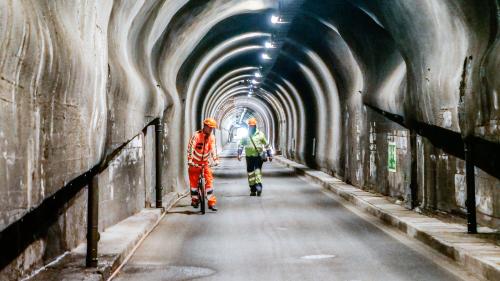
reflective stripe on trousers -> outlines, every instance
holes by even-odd
[[[259,156],[255,157],[246,157],[247,170],[248,176],[248,182],[250,187],[260,183],[262,183],[262,174],[261,170],[262,168],[263,162]]]
[[[199,200],[198,191],[198,183],[202,169],[201,167],[194,167],[190,166],[188,170],[190,181],[190,187],[191,195],[192,199],[196,201]],[[205,167],[204,171],[205,183],[205,187],[207,195],[208,203],[209,206],[215,206],[217,201],[216,197],[213,193],[213,176],[212,171],[209,167]]]

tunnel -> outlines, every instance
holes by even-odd
[[[107,230],[142,213],[157,211],[168,220],[170,208],[189,197],[188,164],[186,153],[192,133],[202,129],[205,118],[215,118],[219,127],[214,131],[215,149],[221,157],[221,166],[215,169],[215,194],[219,184],[229,186],[218,194],[222,210],[216,215],[231,213],[222,206],[240,198],[228,196],[239,186],[241,193],[247,195],[245,163],[235,161],[237,143],[247,135],[249,118],[255,118],[274,155],[273,163],[264,163],[264,182],[268,168],[270,182],[277,184],[275,192],[288,201],[286,178],[307,178],[311,184],[340,186],[337,195],[351,202],[361,193],[392,205],[402,213],[456,223],[461,239],[472,239],[496,256],[474,273],[490,281],[499,279],[500,181],[500,1],[494,0],[79,0],[0,0],[0,280],[51,280],[42,273],[56,270],[58,261],[67,261],[65,269],[82,267],[81,273],[107,258],[96,257],[103,251]],[[443,246],[438,250],[468,269],[469,255]],[[118,269],[116,264],[98,274],[106,279]],[[322,280],[316,279],[271,276],[269,280]],[[323,202],[328,196],[311,187],[301,197],[315,190],[320,194],[315,202]],[[374,210],[388,225],[395,222],[393,217]],[[255,280],[241,271],[235,280]],[[171,226],[173,233],[182,233],[184,224]],[[407,233],[411,227],[399,223],[396,228]],[[109,264],[123,263],[123,257]]]

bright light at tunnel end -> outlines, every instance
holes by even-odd
[[[248,129],[243,127],[237,129],[236,138],[239,139],[245,138],[248,134]]]
[[[267,53],[263,53],[262,56],[263,59],[266,60],[270,60],[271,58]]]

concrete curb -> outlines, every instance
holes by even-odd
[[[500,280],[500,247],[491,240],[486,239],[488,235],[495,235],[495,230],[483,227],[479,229],[480,235],[469,235],[465,225],[444,222],[438,219],[425,216],[393,203],[383,196],[364,191],[346,183],[323,172],[312,169],[282,157],[278,156],[274,159],[279,163],[293,169],[297,174],[302,175],[329,190],[363,210],[377,217],[386,223],[397,228],[407,235],[424,243],[456,261],[468,270],[487,280]]]
[[[113,273],[127,258],[132,252],[137,244],[156,226],[163,216],[164,209],[143,209],[138,213],[129,217],[122,221],[108,228],[100,234],[99,249],[99,263],[97,269],[89,269],[85,267],[86,243],[82,243],[78,247],[67,253],[38,271],[30,280],[42,281],[57,280],[83,280],[87,281],[94,280],[107,280]],[[163,199],[167,204],[166,210],[182,196],[178,194],[170,193]]]

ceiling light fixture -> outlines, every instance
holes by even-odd
[[[265,44],[264,43],[266,49],[268,49],[275,48],[274,44],[272,42],[268,41],[266,41]]]
[[[262,56],[263,59],[266,60],[271,60],[271,58],[267,53],[263,53]]]
[[[276,24],[280,23],[280,17],[276,15],[272,15],[271,18],[271,23]]]

